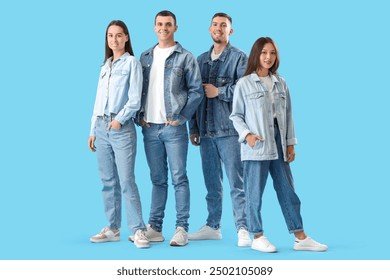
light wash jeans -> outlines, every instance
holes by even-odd
[[[247,229],[246,216],[246,209],[245,196],[243,184],[243,168],[240,156],[240,144],[238,141],[238,136],[227,136],[225,137],[201,137],[200,145],[200,149],[204,179],[207,190],[206,200],[208,212],[207,225],[215,229],[220,228],[221,217],[222,213],[223,183],[222,163],[224,164],[225,170],[230,186],[230,194],[232,201],[234,221],[237,230],[242,227]]]
[[[125,203],[128,228],[134,233],[139,229],[145,229],[145,225],[143,221],[141,203],[137,185],[135,181],[134,169],[136,152],[136,131],[133,121],[128,121],[123,124],[122,128],[118,130],[114,129],[107,130],[108,125],[114,117],[103,116],[98,118],[96,126],[96,147],[99,171],[100,176],[103,184],[103,191],[102,189],[105,213],[109,223],[108,227],[112,229],[119,229],[121,226],[121,202],[123,193]]]
[[[186,124],[176,126],[161,124],[154,124],[150,123],[150,129],[143,125],[142,130],[144,137],[144,146],[148,164],[150,169],[151,180],[153,185],[149,223],[154,230],[161,232],[164,218],[168,192],[168,163],[170,169],[173,187],[175,191],[176,213],[176,227],[181,226],[188,232],[188,224],[190,205],[190,192],[186,169],[186,165],[188,148],[188,136]]]
[[[247,206],[248,228],[250,232],[255,234],[263,232],[263,228],[261,216],[262,197],[267,180],[268,174],[269,172],[273,180],[273,183],[282,212],[288,229],[290,233],[301,231],[303,230],[303,224],[300,212],[300,201],[294,190],[293,178],[291,172],[289,164],[290,163],[284,162],[279,129],[277,125],[275,125],[275,139],[278,151],[278,160],[250,161],[244,161],[244,185],[247,202]]]

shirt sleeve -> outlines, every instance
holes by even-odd
[[[247,135],[251,132],[248,126],[245,121],[245,103],[243,95],[242,88],[239,82],[238,82],[236,86],[234,91],[232,111],[230,118],[232,121],[235,128],[239,135],[239,142],[244,142]]]
[[[242,52],[237,62],[237,64],[235,67],[236,71],[235,72],[235,76],[232,81],[232,82],[226,85],[227,86],[218,87],[218,99],[222,101],[228,102],[232,102],[233,100],[233,96],[235,87],[238,80],[240,78],[244,75],[246,69],[247,63],[248,60],[246,55]]]
[[[187,65],[185,71],[185,77],[187,85],[188,91],[188,97],[186,105],[183,108],[180,113],[180,115],[177,120],[178,120],[179,124],[183,124],[186,121],[190,120],[195,113],[196,110],[201,102],[203,98],[203,89],[202,82],[199,65],[193,56],[189,53],[188,58]]]
[[[287,98],[286,111],[286,135],[287,133],[286,140],[286,144],[289,145],[296,145],[298,141],[295,135],[294,122],[293,123],[292,108],[291,95],[290,95],[288,87],[286,83],[285,82],[286,94]]]

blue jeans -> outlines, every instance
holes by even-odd
[[[200,143],[200,149],[204,179],[207,190],[206,200],[208,212],[207,225],[217,230],[220,226],[222,211],[223,185],[223,180],[222,163],[224,164],[225,170],[230,186],[230,194],[232,201],[234,219],[237,230],[241,227],[247,228],[246,217],[246,209],[245,196],[243,184],[243,168],[240,156],[240,144],[238,141],[238,136],[228,136],[224,137],[202,137]]]
[[[106,130],[113,117],[104,117],[98,117],[96,132],[96,146],[99,172],[103,185],[103,191],[102,189],[105,213],[109,223],[108,227],[112,229],[119,229],[121,226],[121,202],[123,193],[126,208],[126,212],[128,227],[134,234],[137,229],[145,229],[145,225],[143,221],[141,203],[137,185],[135,181],[134,169],[136,152],[136,131],[133,121],[128,121],[123,124],[122,128],[118,130],[114,129]]]
[[[154,230],[162,232],[162,227],[168,192],[168,163],[170,169],[173,187],[175,191],[176,213],[176,227],[181,226],[188,232],[188,224],[190,205],[190,193],[189,184],[187,176],[186,166],[188,147],[188,136],[186,124],[176,126],[161,124],[154,124],[150,123],[150,128],[143,126],[142,130],[144,138],[144,146],[148,164],[150,169],[151,180],[153,185],[149,223]]]
[[[244,161],[244,185],[247,202],[248,230],[254,234],[263,232],[263,228],[261,216],[262,197],[266,183],[269,172],[273,180],[273,183],[282,212],[288,229],[290,233],[301,231],[303,230],[303,224],[300,212],[300,201],[294,189],[293,179],[290,168],[289,163],[284,162],[282,149],[279,129],[277,125],[275,125],[275,139],[278,151],[278,160],[250,161]]]

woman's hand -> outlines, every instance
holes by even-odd
[[[112,120],[108,127],[108,131],[109,130],[112,128],[117,130],[121,129],[122,126],[121,123],[120,123],[116,120],[114,118],[113,122]]]
[[[90,136],[88,140],[88,146],[89,148],[92,152],[96,152],[96,148],[94,144],[96,139],[96,136]]]
[[[257,140],[258,140],[262,142],[265,140],[261,137],[261,136],[250,133],[245,137],[246,141],[251,148],[253,148],[255,145]]]
[[[295,154],[294,145],[291,145],[287,146],[287,162],[289,162],[289,163],[295,160]]]

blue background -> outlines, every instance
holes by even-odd
[[[390,189],[389,176],[389,74],[389,8],[385,1],[262,1],[144,1],[92,1],[8,1],[2,4],[0,15],[1,45],[0,105],[2,117],[0,144],[0,218],[0,259],[281,259],[389,259],[388,222]],[[254,41],[260,36],[271,36],[278,45],[281,57],[280,74],[286,78],[292,94],[296,127],[299,144],[296,148],[297,158],[292,167],[297,191],[302,201],[302,213],[307,234],[331,247],[326,253],[296,252],[292,250],[293,237],[288,234],[272,185],[268,184],[264,198],[263,218],[266,234],[279,250],[278,254],[264,254],[237,246],[227,182],[225,182],[222,241],[195,241],[182,248],[171,248],[168,243],[174,231],[175,212],[171,185],[164,227],[166,242],[155,244],[148,250],[138,250],[127,240],[128,230],[123,223],[121,243],[91,244],[88,239],[105,225],[96,158],[86,147],[99,70],[104,58],[104,37],[107,24],[113,19],[122,19],[128,24],[136,57],[157,42],[153,29],[154,15],[162,9],[172,10],[176,15],[179,28],[174,38],[196,56],[209,49],[212,43],[208,30],[212,14],[222,11],[232,15],[234,32],[230,42],[248,53]],[[206,222],[205,192],[198,148],[190,146],[188,158],[188,172],[191,189],[191,208],[190,231],[196,230]],[[136,176],[141,194],[145,222],[149,213],[151,186],[143,148],[141,132],[138,128],[138,152],[136,162]]]

